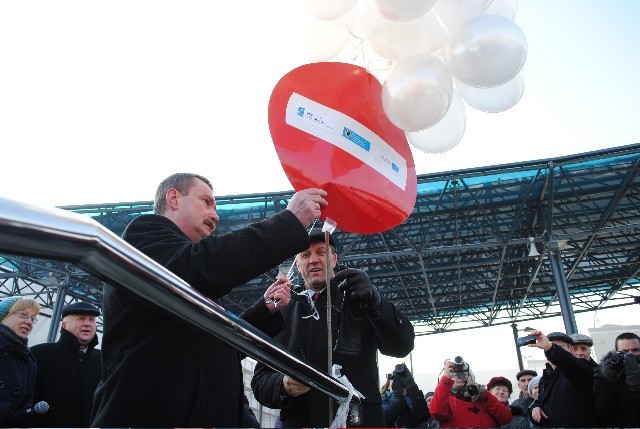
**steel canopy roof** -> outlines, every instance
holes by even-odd
[[[639,177],[640,143],[606,150],[558,158],[422,175],[418,176],[417,200],[412,215],[400,225],[383,233],[368,235],[352,234],[337,230],[333,236],[338,242],[339,262],[365,270],[384,296],[402,310],[414,324],[418,335],[422,335],[524,321],[561,314],[548,252],[559,252],[574,311],[581,312],[633,304],[633,296],[639,296],[640,240],[640,182]],[[0,296],[19,294],[36,297],[46,309],[52,309],[63,285],[65,301],[86,300],[100,306],[102,282],[71,264],[12,255],[0,255]],[[222,234],[268,217],[285,207],[294,191],[274,193],[216,197],[220,221],[216,233]],[[61,208],[90,216],[119,235],[134,217],[152,210],[152,201],[68,206]],[[224,301],[228,310],[239,313],[254,303],[279,273],[277,268],[233,290]],[[293,263],[289,259],[279,269],[286,272]]]

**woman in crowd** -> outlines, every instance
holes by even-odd
[[[30,426],[31,415],[26,411],[32,406],[33,394],[36,372],[36,362],[27,345],[27,338],[37,320],[36,317],[40,311],[40,306],[35,300],[16,296],[11,296],[0,301],[0,382],[3,386],[0,390],[0,427],[19,427]]]
[[[530,425],[527,417],[526,417],[522,408],[518,406],[509,406],[509,399],[513,391],[512,384],[510,380],[502,376],[498,376],[492,378],[487,385],[487,389],[502,403],[510,407],[511,412],[513,417],[511,421],[501,426],[504,429],[527,429]]]
[[[541,376],[535,376],[530,382],[528,388],[530,396],[534,399],[534,401],[538,399],[539,393],[539,384],[541,380]]]
[[[482,385],[475,383],[474,377],[468,365],[457,356],[456,363],[446,359],[443,370],[443,374],[439,381],[430,405],[431,415],[440,422],[440,426],[444,428],[474,427],[489,428],[497,428],[511,421],[512,415],[508,406],[502,403]]]

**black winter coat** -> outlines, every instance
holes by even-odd
[[[101,350],[95,348],[99,341],[96,334],[84,354],[80,355],[79,342],[75,335],[62,328],[59,340],[54,343],[45,343],[33,346],[31,350],[36,359],[38,367],[34,395],[34,403],[45,400],[49,405],[49,412],[37,417],[37,426],[44,427],[89,427],[91,420],[91,411],[94,393],[101,376]]]
[[[538,406],[542,408],[549,419],[541,421],[541,427],[596,427],[596,422],[593,407],[594,402],[593,389],[593,371],[589,361],[576,357],[558,345],[554,343],[549,350],[545,351],[545,357],[557,367],[553,369],[549,364],[544,371],[539,385],[540,389],[539,398],[529,407],[529,417],[532,409]]]
[[[26,341],[19,337],[6,326],[0,324],[0,427],[9,427],[32,426],[31,416],[25,413],[27,409],[33,405],[33,390],[36,374],[36,362],[27,345]]]
[[[363,427],[383,427],[384,422],[379,391],[379,382],[376,351],[398,358],[406,356],[414,347],[414,330],[408,319],[394,306],[383,298],[381,315],[377,317],[355,316],[343,291],[339,293],[336,285],[331,286],[332,303],[332,337],[336,345],[332,354],[332,362],[342,366],[341,371],[356,389],[365,396],[362,409]],[[271,408],[281,408],[280,418],[284,427],[329,427],[331,423],[329,416],[328,396],[313,388],[308,392],[295,398],[280,398],[283,375],[262,364],[257,363],[251,385],[256,399],[262,404]],[[325,289],[315,302],[319,317],[318,321],[312,317],[302,318],[313,313],[305,299],[295,299],[282,311],[286,324],[286,329],[277,335],[276,339],[295,355],[304,359],[320,370],[327,373],[327,325],[326,310],[327,294]],[[339,409],[334,402],[333,415]],[[359,353],[353,353],[359,348]]]
[[[640,390],[631,389],[625,382],[624,378],[614,382],[608,381],[601,376],[596,377],[595,392],[595,413],[602,423],[601,427],[640,427]]]
[[[103,314],[104,320],[102,379],[95,394],[92,427],[238,427],[241,423],[243,404],[243,388],[240,353],[224,342],[124,290],[105,285]],[[270,269],[309,246],[308,236],[305,229],[291,211],[283,210],[266,220],[221,236],[212,235],[194,244],[170,219],[157,215],[143,215],[133,220],[123,234],[123,238],[207,296],[218,301],[232,289]],[[272,316],[262,298],[255,306],[246,311],[242,318],[271,336],[283,327],[279,312]]]

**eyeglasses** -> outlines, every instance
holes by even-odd
[[[20,318],[24,320],[32,320],[30,321],[34,324],[36,324],[38,321],[37,317],[31,316],[28,313],[24,312],[16,312],[18,313],[13,313],[15,314]]]

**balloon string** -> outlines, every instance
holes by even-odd
[[[326,314],[327,320],[327,358],[328,362],[327,367],[327,372],[330,374],[333,366],[332,359],[332,324],[331,307],[332,307],[330,283],[329,270],[330,257],[329,250],[329,240],[330,234],[329,230],[324,232],[325,238],[325,279],[327,294]],[[332,421],[333,417],[333,401],[332,397],[329,397],[329,421]]]

